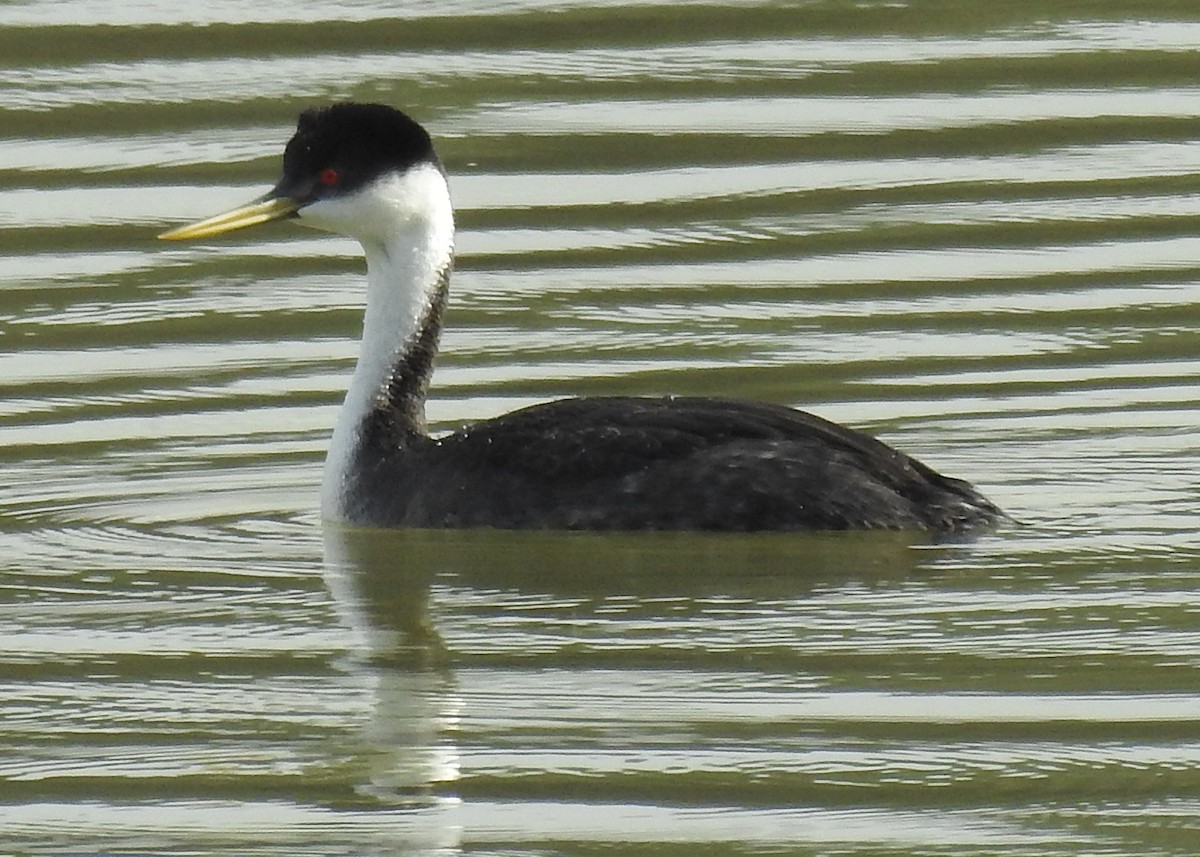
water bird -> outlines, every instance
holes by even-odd
[[[587,397],[541,403],[434,437],[426,428],[425,405],[447,299],[454,247],[454,220],[446,173],[426,129],[403,112],[380,104],[339,103],[304,111],[283,153],[282,175],[272,190],[247,205],[161,234],[165,240],[200,239],[283,218],[359,241],[367,262],[367,292],[360,354],[332,435],[322,481],[322,514],[328,518],[375,527],[621,530],[773,530],[904,529],[947,533],[995,522],[1004,514],[965,481],[951,478],[865,434],[784,405],[706,397]]]

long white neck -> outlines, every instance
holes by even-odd
[[[325,517],[342,518],[352,468],[363,437],[363,426],[373,413],[390,405],[389,392],[398,380],[413,380],[423,395],[425,378],[396,379],[396,373],[405,369],[408,357],[429,324],[438,324],[434,302],[452,263],[454,225],[448,190],[443,173],[432,164],[424,164],[397,175],[388,175],[354,194],[313,204],[300,211],[301,222],[357,238],[364,248],[367,264],[367,294],[360,354],[335,428],[326,460],[322,488],[322,510]],[[423,429],[423,400],[411,403],[419,431]]]

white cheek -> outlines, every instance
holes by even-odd
[[[316,229],[356,237],[367,237],[360,235],[363,224],[358,222],[361,218],[364,206],[363,201],[359,199],[360,193],[352,195],[322,200],[311,203],[298,210],[296,214],[297,221],[302,225]]]
[[[453,222],[445,176],[433,164],[421,164],[401,173],[390,173],[348,195],[329,198],[306,205],[297,212],[298,221],[303,225],[356,238],[364,243],[386,244],[395,235],[415,229],[425,231],[432,223]]]

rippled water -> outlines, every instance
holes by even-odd
[[[628,3],[298,4],[41,2],[0,6],[0,546],[0,850],[22,853],[361,854],[457,853],[1194,854],[1200,837],[1200,543],[1195,530],[1200,150],[1195,141],[1197,21],[1189,3]],[[351,96],[404,106],[435,132],[459,210],[459,261],[430,415],[438,429],[566,394],[716,393],[792,404],[873,432],[945,472],[969,478],[1020,521],[970,542],[933,546],[906,535],[759,536],[363,533],[322,526],[316,513],[321,457],[354,356],[364,290],[356,245],[281,225],[184,248],[155,241],[158,230],[248,200],[274,182],[281,146],[303,106]]]

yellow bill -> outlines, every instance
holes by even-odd
[[[251,203],[215,216],[163,232],[157,238],[167,240],[190,240],[214,236],[255,225],[285,218],[294,213],[301,205],[300,201],[286,197],[272,197]]]

